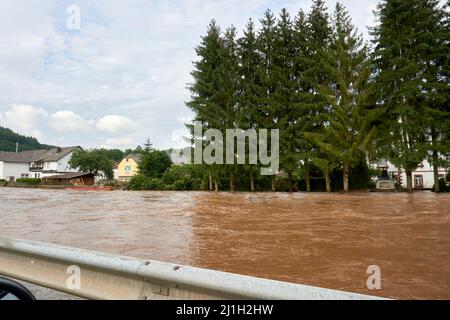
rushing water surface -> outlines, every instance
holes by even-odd
[[[437,195],[430,192],[407,194],[387,193],[313,194],[255,193],[158,192],[88,192],[30,189],[0,188],[0,235],[66,245],[147,259],[159,260],[318,286],[395,298],[450,298],[450,194]],[[367,268],[370,264],[381,267],[381,290],[367,290]]]

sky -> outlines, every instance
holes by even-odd
[[[197,59],[194,48],[200,41],[210,20],[214,18],[224,29],[232,24],[242,31],[249,17],[257,21],[268,7],[277,13],[285,6],[294,17],[300,8],[309,11],[311,0],[109,0],[1,0],[0,8],[0,126],[8,127],[20,133],[37,137],[41,143],[63,146],[79,145],[85,148],[103,147],[123,149],[140,145],[149,137],[155,147],[162,149],[182,146],[187,132],[183,124],[192,120],[192,112],[184,105],[191,95],[186,87],[191,80],[192,62]],[[375,24],[373,13],[378,0],[341,0],[352,16],[354,23],[367,39],[367,26]],[[330,14],[337,1],[325,0]]]

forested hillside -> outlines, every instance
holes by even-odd
[[[34,150],[39,149],[44,149],[50,146],[41,144],[40,144],[36,138],[22,135],[16,133],[9,129],[0,126],[0,151],[12,151],[12,152],[16,151],[16,143],[18,143],[18,151]]]

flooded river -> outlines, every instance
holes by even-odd
[[[450,298],[450,194],[416,193],[412,194],[380,193],[343,194],[303,193],[288,194],[256,193],[156,192],[88,192],[30,189],[0,188],[0,235],[47,242],[147,259],[159,260],[274,279],[395,298]],[[367,290],[367,268],[372,264],[381,268],[381,290]]]

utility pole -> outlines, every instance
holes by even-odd
[[[16,142],[16,153],[18,153],[18,142]]]

